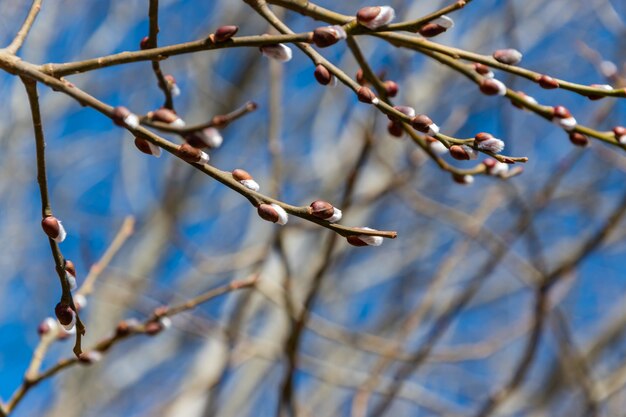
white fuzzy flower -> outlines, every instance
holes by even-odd
[[[559,118],[555,117],[553,120],[556,124],[563,128],[564,130],[569,131],[573,130],[577,124],[577,122],[575,118],[571,116],[569,117],[563,118]]]
[[[283,225],[287,224],[288,220],[288,215],[286,211],[280,206],[276,204],[273,203],[269,206],[273,207],[276,212],[278,216],[278,220],[275,222],[281,225]]]
[[[123,119],[124,123],[129,127],[134,129],[138,127],[139,125],[139,120],[138,116],[133,113],[130,113]]]
[[[444,154],[448,152],[448,150],[444,144],[439,141],[435,139],[436,140],[428,141],[428,145],[429,147],[435,154],[440,155]]]
[[[76,314],[74,313],[73,312],[71,321],[67,324],[65,324],[65,325],[59,322],[59,323],[66,331],[70,331],[75,328],[76,320]]]
[[[505,84],[499,80],[498,80],[494,78],[490,80],[496,85],[497,85],[498,89],[497,95],[502,96],[503,96],[506,94],[507,88]]]
[[[154,144],[150,142],[146,141],[147,144],[151,152],[151,154],[157,158],[159,158],[161,155],[161,148]]]
[[[347,34],[341,25],[333,25],[328,28],[335,32],[335,34],[338,39],[345,39],[347,38]]]
[[[342,219],[342,211],[339,209],[335,207],[333,207],[333,212],[332,216],[326,219],[327,221],[331,223],[335,223]]]
[[[605,60],[599,64],[601,74],[608,78],[612,77],[616,75],[618,71],[616,64],[611,61]]]
[[[180,118],[178,118],[176,119],[170,123],[170,126],[174,127],[178,127],[182,128],[182,127],[186,126],[186,123]]]
[[[380,236],[376,236],[360,234],[355,237],[362,242],[370,246],[378,246],[382,245],[384,239]],[[374,231],[376,230],[368,227],[361,227],[362,230]]]
[[[473,183],[474,181],[474,176],[465,174],[467,175],[462,175],[455,179],[457,182],[465,185],[469,185]]]
[[[172,326],[172,322],[170,318],[168,317],[161,317],[160,316],[159,321],[163,329],[167,329],[171,327]]]
[[[438,125],[434,123],[433,123],[428,126],[428,134],[432,136],[434,136],[439,133],[440,129]]]
[[[509,164],[508,164],[501,162],[496,161],[496,162],[493,166],[489,171],[489,174],[495,176],[499,176],[501,177],[506,174],[509,170]]]
[[[253,179],[246,179],[244,180],[238,181],[247,188],[253,191],[259,191],[260,187],[260,185]]]
[[[80,310],[84,309],[87,305],[87,298],[82,294],[78,293],[78,294],[73,295],[73,300],[75,305],[78,310]]]
[[[395,18],[395,10],[389,6],[374,6],[372,7],[364,7],[357,12],[357,19],[360,24],[372,30],[379,28],[388,24]]]
[[[461,145],[461,146],[467,153],[469,158],[467,159],[472,160],[473,160],[477,159],[478,155],[478,152],[474,149],[471,147],[467,145]]]
[[[181,91],[177,84],[175,84],[175,83],[171,85],[170,92],[172,96],[172,97],[176,97],[180,96],[181,92]]]
[[[277,60],[280,62],[289,62],[292,58],[292,50],[287,46],[283,44],[275,44],[271,45],[266,45],[260,47],[261,52],[268,58]]]
[[[212,148],[216,148],[220,147],[223,142],[223,138],[218,129],[211,127],[205,128],[202,132],[204,136],[205,142],[208,146]]]
[[[503,141],[499,139],[495,138],[491,138],[477,143],[477,148],[481,150],[488,151],[494,153],[500,153],[504,149],[505,145]]]
[[[446,29],[446,30],[454,27],[454,21],[446,15],[443,15],[439,17],[429,22],[429,23],[433,23],[438,25]]]
[[[70,272],[66,271],[66,278],[67,280],[71,291],[75,290],[77,288],[77,284],[76,277],[72,274]]]

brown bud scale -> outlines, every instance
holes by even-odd
[[[471,158],[470,157],[466,150],[462,147],[458,145],[451,145],[449,149],[450,154],[454,159],[461,160],[468,160]]]
[[[257,210],[260,217],[265,220],[270,222],[275,223],[279,220],[279,216],[275,209],[270,205],[268,204],[262,204],[258,206]]]
[[[177,155],[182,159],[188,162],[193,163],[198,163],[201,159],[201,151],[187,143],[183,143],[177,150]]]
[[[42,220],[41,224],[44,231],[51,239],[55,239],[59,235],[60,229],[59,223],[57,219],[53,216],[47,216]]]
[[[546,75],[542,75],[537,81],[540,86],[545,89],[555,89],[559,87],[559,85],[558,81],[551,77]]]
[[[238,31],[238,26],[230,25],[225,25],[220,27],[215,31],[213,39],[215,43],[225,42],[234,36]]]
[[[232,171],[232,175],[235,180],[240,181],[249,180],[254,178],[246,171],[238,168]]]

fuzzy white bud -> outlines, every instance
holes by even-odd
[[[123,120],[125,124],[129,127],[134,129],[138,127],[139,125],[139,120],[138,116],[133,113],[129,113]]]
[[[570,117],[562,118],[554,117],[553,122],[564,129],[564,130],[569,131],[573,130],[577,124],[577,122],[575,118],[571,116]]]
[[[248,179],[244,180],[238,181],[247,188],[253,191],[259,191],[260,187],[260,185],[253,179]]]
[[[342,211],[339,209],[335,207],[333,207],[333,212],[332,216],[326,219],[327,221],[331,223],[335,223],[342,219]]]
[[[439,17],[429,22],[429,23],[433,23],[438,25],[446,29],[446,30],[454,27],[454,20],[449,17],[445,15],[443,15]]]
[[[212,148],[216,148],[220,147],[223,142],[223,138],[218,129],[211,127],[202,130],[205,138],[205,142],[208,146]]]
[[[378,246],[382,245],[384,239],[380,236],[362,235],[362,234],[357,236],[357,238],[365,243],[370,246]],[[363,227],[360,229],[371,231],[375,231],[374,229],[367,227]]]
[[[505,145],[503,141],[499,139],[495,138],[491,138],[477,143],[477,149],[488,151],[494,153],[500,153],[504,149]]]
[[[259,47],[261,51],[267,58],[274,59],[280,62],[289,62],[292,58],[292,50],[287,46],[283,44],[274,44],[272,45],[267,45]]]
[[[477,151],[471,147],[467,145],[461,145],[462,148],[467,152],[469,159],[469,160],[473,160],[477,159],[478,155]]]
[[[389,6],[376,6],[372,7],[365,7],[359,10],[357,14],[357,19],[360,24],[372,30],[377,29],[390,23],[395,17],[395,10]]]
[[[280,206],[276,204],[273,203],[269,205],[274,208],[278,215],[278,220],[275,222],[281,225],[283,225],[287,224],[288,220],[288,215],[286,211]]]

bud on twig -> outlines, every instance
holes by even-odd
[[[506,95],[507,90],[505,84],[498,80],[494,78],[486,78],[481,81],[479,87],[482,92],[487,95],[497,95],[502,96]]]
[[[118,106],[113,109],[112,117],[113,121],[116,125],[124,127],[126,126],[134,129],[139,126],[139,120],[138,116],[129,111],[126,107]]]
[[[398,137],[402,137],[404,133],[404,129],[401,123],[401,120],[394,115],[388,113],[388,117],[390,121],[388,125],[388,132],[392,135]],[[402,113],[411,118],[415,116],[415,111],[412,107],[406,106],[394,106],[394,109]]]
[[[483,64],[479,63],[474,63],[473,66],[475,71],[479,74],[486,78],[494,78],[494,74],[489,67]]]
[[[77,288],[76,274],[74,265],[72,261],[68,260],[66,260],[65,264],[66,278],[68,282],[70,288],[70,292]]]
[[[87,351],[89,352],[84,352],[79,355],[78,360],[80,364],[87,365],[91,365],[95,363],[100,361],[102,358],[102,353],[98,351]]]
[[[351,235],[347,237],[348,243],[354,246],[378,246],[382,245],[383,241],[383,237],[379,236],[376,236],[360,234],[358,235]],[[373,231],[375,230],[368,227],[361,227],[357,229]]]
[[[286,212],[283,208],[276,204],[260,204],[257,209],[259,216],[263,219],[281,225],[285,225],[288,221],[288,216]]]
[[[203,129],[199,131],[195,131],[184,135],[184,139],[192,146],[199,149],[207,148],[216,148],[220,147],[223,142],[223,138],[218,129],[212,127],[208,127]]]
[[[58,321],[51,317],[47,317],[40,323],[37,330],[39,335],[43,338],[50,336],[55,337],[59,329],[59,325]]]
[[[618,72],[618,69],[615,63],[611,61],[606,60],[602,60],[599,65],[600,71],[603,76],[607,78],[611,78],[616,76]]]
[[[558,81],[551,77],[546,75],[542,75],[537,81],[540,86],[545,89],[555,89],[559,87],[559,85]]]
[[[182,159],[190,163],[206,164],[209,160],[209,155],[199,149],[192,146],[187,143],[183,143],[177,150],[177,155]]]
[[[584,135],[578,132],[573,131],[571,132],[570,132],[568,136],[571,143],[577,146],[584,147],[588,146],[589,144],[589,139]]]
[[[164,78],[168,85],[167,87],[170,91],[172,96],[174,97],[178,97],[181,93],[180,88],[179,88],[173,75],[169,74],[168,74],[164,76]]]
[[[173,110],[165,108],[160,108],[156,110],[148,113],[148,117],[153,121],[165,123],[171,126],[176,127],[184,127],[186,124]]]
[[[347,37],[345,30],[341,26],[336,25],[332,26],[328,26],[316,28],[313,32],[312,38],[312,42],[317,46],[321,48],[330,46]]]
[[[619,144],[626,145],[626,128],[622,126],[617,126],[612,129],[615,139]]]
[[[537,100],[521,91],[517,91],[517,94],[526,102],[532,104],[538,104]],[[527,110],[528,109],[524,106],[512,100],[512,104],[516,107],[523,110]]]
[[[606,84],[592,84],[591,87],[602,89],[608,91],[612,91],[613,89],[614,88],[610,85]],[[587,96],[590,100],[598,100],[603,98],[606,96],[600,95],[591,94]]]
[[[342,212],[338,209],[327,202],[322,200],[316,200],[310,204],[309,213],[316,217],[326,220],[331,223],[335,223],[339,221],[342,217]]]
[[[486,173],[490,175],[495,176],[503,177],[507,173],[509,169],[509,165],[491,158],[486,159],[482,162],[486,169]]]
[[[495,51],[492,56],[497,61],[504,64],[513,65],[517,64],[521,61],[523,56],[521,52],[515,49],[501,49]]]
[[[481,132],[476,135],[474,141],[475,144],[478,149],[488,151],[496,154],[501,152],[504,149],[505,145],[503,141],[494,137],[490,134],[485,132]]]
[[[218,28],[215,32],[212,40],[216,43],[220,43],[225,42],[231,38],[237,33],[239,28],[233,25],[225,25]]]
[[[356,15],[358,23],[372,30],[377,29],[390,23],[395,17],[395,10],[389,6],[372,6],[361,8]]]
[[[411,123],[412,127],[419,131],[423,133],[427,133],[428,135],[435,136],[439,131],[439,127],[426,115],[421,114],[416,116],[412,118]]]
[[[553,109],[553,116],[552,120],[553,122],[567,131],[570,131],[574,129],[577,123],[576,119],[572,116],[568,109],[563,106],[555,106]]]
[[[387,126],[388,133],[393,136],[399,138],[403,136],[404,132],[404,131],[403,127],[401,123],[396,121],[389,121],[388,125]]]
[[[466,145],[452,145],[449,149],[450,154],[454,159],[461,160],[472,160],[477,158],[477,154],[474,149]]]
[[[139,137],[135,137],[134,143],[137,149],[143,153],[157,157],[157,158],[161,156],[161,148],[153,144],[145,139]]]
[[[363,86],[368,83],[367,82],[365,79],[363,71],[361,68],[359,68],[356,73],[355,77],[358,84],[362,86]]]
[[[454,21],[447,16],[443,15],[435,19],[434,19],[419,29],[419,33],[423,36],[428,38],[436,36],[446,31],[454,26]]]
[[[140,49],[143,50],[149,49],[148,42],[149,42],[149,38],[150,37],[146,36],[142,38],[140,42]]]
[[[292,50],[287,46],[283,44],[275,44],[271,45],[266,45],[259,48],[263,55],[271,59],[274,59],[280,62],[289,62],[292,58]]]
[[[426,136],[426,141],[428,145],[432,152],[438,155],[441,155],[447,152],[448,152],[448,148],[441,142],[435,138],[431,136]]]
[[[69,330],[73,328],[76,322],[76,314],[72,308],[68,305],[60,302],[55,306],[55,314],[60,324],[67,330]]]
[[[234,179],[249,189],[256,192],[260,189],[259,185],[248,172],[242,169],[236,169],[232,171],[232,175]]]
[[[379,102],[379,100],[370,88],[363,86],[357,90],[357,92],[358,100],[365,103],[377,105]]]
[[[79,312],[84,309],[87,305],[87,301],[86,297],[82,294],[79,293],[74,295],[73,296],[74,305]]]
[[[409,106],[394,106],[393,108],[398,111],[404,114],[410,118],[411,118],[415,117],[416,113],[414,108]],[[397,119],[393,116],[388,114],[388,118],[392,121],[397,121]]]
[[[314,75],[317,81],[322,85],[327,85],[331,84],[332,86],[336,86],[337,81],[333,74],[331,74],[329,70],[323,65],[319,64],[314,71]]]
[[[58,219],[53,216],[47,216],[42,220],[41,224],[44,231],[48,236],[56,242],[59,243],[63,242],[67,235],[65,230],[62,224]]]
[[[452,176],[453,180],[458,183],[464,185],[469,185],[473,183],[475,178],[471,175],[453,173]]]
[[[386,93],[388,97],[395,97],[399,91],[399,87],[397,83],[391,80],[388,80],[383,83],[385,90]]]

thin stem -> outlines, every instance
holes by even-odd
[[[28,96],[31,111],[36,145],[37,163],[37,175],[41,198],[41,206],[42,218],[52,215],[52,211],[49,198],[46,171],[45,148],[45,139],[42,124],[36,82],[26,77],[22,77]],[[76,342],[74,347],[74,351],[77,356],[81,354],[81,338],[86,329],[79,316],[77,308],[75,306],[65,268],[65,260],[56,241],[49,237],[48,238],[49,243],[62,289],[61,302],[70,306],[76,315]]]
[[[147,44],[146,43],[147,49],[156,48],[157,46],[157,36],[159,31],[158,16],[158,0],[150,0],[149,9],[149,34]],[[165,96],[165,101],[163,107],[170,109],[173,109],[173,100],[171,90],[168,82],[165,78],[161,69],[160,64],[158,59],[154,59],[152,62],[152,69],[157,79],[157,83],[159,87],[163,92]]]
[[[128,238],[133,234],[134,230],[135,219],[131,216],[127,216],[124,220],[114,239],[99,260],[91,266],[90,270],[81,287],[77,290],[77,294],[81,294],[86,296],[92,293],[95,282],[102,272],[121,248]]]
[[[13,55],[17,53],[23,44],[27,36],[30,31],[37,16],[41,8],[42,0],[33,0],[30,10],[22,26],[9,46],[6,47],[5,51]]]

